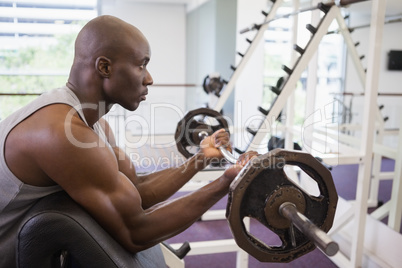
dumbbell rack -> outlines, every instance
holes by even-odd
[[[359,163],[359,171],[357,193],[357,197],[355,203],[336,224],[331,233],[339,231],[348,222],[355,220],[355,225],[358,229],[353,232],[351,253],[349,258],[343,254],[339,254],[332,259],[342,267],[360,267],[362,264],[364,245],[364,237],[366,221],[366,213],[368,206],[369,188],[370,184],[372,161],[371,156],[373,151],[375,122],[371,118],[376,118],[380,133],[383,128],[384,122],[376,102],[376,98],[378,81],[378,73],[375,69],[379,60],[379,48],[373,45],[370,49],[370,66],[367,77],[361,65],[360,58],[358,55],[349,33],[346,29],[346,24],[337,6],[332,6],[326,13],[316,29],[310,25],[308,28],[312,34],[312,38],[306,47],[302,49],[296,45],[295,48],[301,55],[293,68],[283,67],[289,76],[285,80],[280,93],[269,111],[266,112],[266,116],[262,126],[271,126],[285,106],[288,98],[293,92],[296,83],[307,66],[323,37],[327,33],[329,26],[333,20],[337,20],[349,49],[352,58],[359,75],[360,79],[366,90],[365,101],[365,106],[363,126],[363,133],[368,133],[360,142],[360,150],[357,154],[348,156],[344,159],[346,163]],[[379,210],[383,211],[388,209],[393,226],[400,226],[401,197],[397,194],[401,192],[400,174],[401,176],[401,167],[397,166],[396,169],[392,199],[388,206]],[[371,40],[374,44],[376,40],[381,40],[381,34],[384,17],[384,4],[379,1],[374,1],[372,8],[372,19]],[[247,150],[254,150],[253,145],[257,146],[261,144],[267,133],[262,127],[254,131],[254,136],[250,145]],[[378,153],[374,161],[378,161],[382,157]],[[380,167],[374,163],[374,171]],[[387,155],[384,149],[381,155]],[[400,153],[396,159],[401,159]],[[376,107],[376,109],[370,109],[370,107]]]
[[[378,177],[381,157],[383,155],[402,160],[401,149],[391,153],[383,148],[377,149],[380,145],[374,145],[375,138],[380,142],[384,125],[384,121],[376,101],[378,78],[379,46],[371,44],[370,49],[368,73],[363,69],[360,58],[338,6],[332,6],[327,10],[322,10],[325,14],[317,27],[309,25],[308,29],[312,35],[311,39],[304,49],[295,45],[295,49],[300,55],[292,70],[285,66],[284,70],[288,75],[281,87],[281,91],[272,107],[266,112],[266,116],[261,126],[271,126],[276,120],[295,88],[296,83],[307,66],[317,49],[319,44],[328,31],[329,25],[336,19],[346,43],[361,82],[365,90],[365,105],[363,125],[363,132],[368,134],[359,141],[360,150],[355,154],[340,157],[337,161],[347,164],[358,163],[359,167],[358,183],[355,204],[340,218],[331,231],[332,235],[339,232],[346,224],[354,220],[357,229],[353,232],[351,253],[349,257],[344,254],[339,254],[332,259],[342,267],[358,267],[362,265],[364,245],[366,220],[366,212],[368,207],[369,191],[372,171],[375,177]],[[402,198],[398,194],[402,192],[402,185],[400,181],[402,169],[399,164],[395,168],[395,175],[393,191],[391,201],[374,213],[379,218],[390,215],[390,226],[396,229],[400,224],[402,205]],[[231,68],[235,71],[213,110],[220,111],[234,88],[236,81],[267,27],[268,23],[259,26],[255,39],[251,41],[248,51],[243,55],[240,64],[235,68]],[[384,23],[385,5],[382,1],[373,0],[372,9],[372,19],[370,31],[371,43],[376,44],[375,40],[381,40],[382,28]],[[246,150],[254,150],[253,145],[257,146],[261,144],[267,134],[266,130],[261,127],[254,131],[254,136],[250,145]],[[267,22],[272,19],[282,1],[276,1],[266,18]],[[378,180],[372,184],[371,196],[376,196],[378,192]],[[373,129],[378,130],[378,136],[374,137]],[[371,158],[372,152],[376,153],[373,162]],[[342,140],[343,136],[337,135],[338,140]],[[376,127],[373,117],[379,127]],[[369,107],[377,107],[372,109]]]

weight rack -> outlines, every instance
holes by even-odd
[[[284,70],[288,75],[275,102],[267,113],[264,121],[265,125],[271,125],[285,106],[288,98],[292,95],[295,85],[317,49],[324,35],[328,34],[328,28],[332,21],[336,19],[348,48],[361,82],[365,90],[365,100],[364,117],[362,129],[367,135],[357,142],[360,147],[358,153],[345,156],[340,156],[340,160],[348,164],[359,163],[358,183],[355,203],[336,224],[330,233],[337,233],[345,225],[353,220],[357,229],[353,232],[351,253],[349,257],[345,255],[339,254],[332,259],[342,267],[358,267],[362,265],[364,246],[364,236],[366,221],[366,212],[369,204],[368,200],[370,196],[375,200],[378,193],[378,180],[373,183],[371,194],[369,189],[371,180],[371,168],[373,168],[374,178],[378,177],[381,156],[386,156],[399,160],[395,168],[394,179],[394,185],[391,200],[377,211],[373,213],[378,219],[390,215],[389,226],[395,229],[401,224],[402,198],[400,194],[402,190],[401,178],[402,168],[400,163],[402,145],[399,145],[399,149],[390,151],[379,144],[382,140],[384,125],[384,119],[377,104],[378,70],[379,54],[380,48],[374,45],[376,40],[382,40],[382,28],[384,23],[385,5],[382,1],[373,0],[372,7],[372,15],[370,31],[370,49],[368,57],[368,64],[367,75],[361,63],[361,57],[357,53],[356,46],[351,37],[349,31],[338,7],[333,5],[327,10],[322,10],[325,14],[316,28],[310,25],[307,28],[313,36],[304,50],[295,45],[295,50],[301,55],[292,69],[285,66]],[[234,72],[217,105],[214,109],[219,112],[231,92],[238,77],[245,65],[254,48],[253,43],[261,39],[262,31],[266,29],[267,23],[255,28],[259,30],[255,38],[252,42],[249,49],[244,55],[238,67],[233,68]],[[251,143],[247,150],[254,150],[253,145],[261,144],[267,133],[260,127],[255,133]],[[346,140],[351,137],[343,136],[336,136],[341,140]],[[266,19],[267,22],[272,19],[271,12]],[[373,129],[378,130],[378,134],[374,137]],[[375,152],[375,159],[371,159],[371,154]],[[373,119],[374,118],[379,127],[377,128]],[[350,3],[361,1],[346,1]],[[277,1],[274,5],[281,2]],[[400,142],[402,138],[400,133]]]

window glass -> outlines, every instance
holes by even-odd
[[[61,1],[41,0],[18,0],[14,1],[0,0],[0,120],[30,101],[39,94],[64,85],[66,82],[73,58],[75,37],[84,24],[91,19],[97,16],[97,0],[65,0]]]

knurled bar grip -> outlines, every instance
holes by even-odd
[[[299,212],[294,204],[290,202],[284,202],[279,208],[280,214],[292,222],[292,224],[312,241],[313,241],[315,245],[323,251],[326,255],[331,256],[335,255],[339,251],[339,247],[337,243],[330,238],[324,231],[320,229],[314,224],[305,216]]]

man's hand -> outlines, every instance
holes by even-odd
[[[232,151],[231,146],[229,140],[229,133],[224,130],[226,129],[220,129],[212,134],[212,135],[205,138],[201,141],[200,146],[201,151],[207,159],[219,159],[223,158],[223,156],[218,148],[221,146],[225,147],[225,149],[231,152]]]
[[[245,166],[251,159],[260,155],[255,151],[249,151],[239,156],[239,157],[236,164],[238,165]]]
[[[225,182],[230,184],[235,178],[244,166],[251,160],[259,155],[256,151],[250,151],[241,155],[238,159],[236,164],[231,166],[225,170],[225,171],[222,177],[221,177]]]

